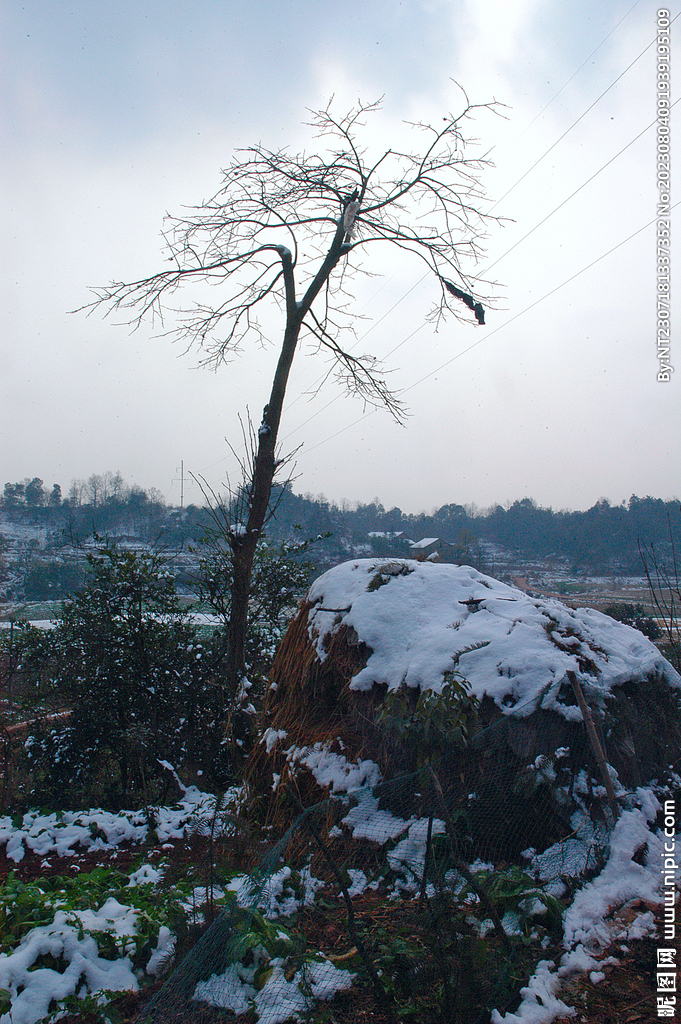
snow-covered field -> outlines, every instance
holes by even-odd
[[[108,991],[137,991],[144,977],[154,977],[173,946],[173,936],[161,913],[152,921],[156,890],[162,874],[154,865],[144,863],[126,877],[110,879],[118,895],[107,895],[106,886],[90,886],[86,875],[79,876],[77,885],[69,879],[57,879],[50,884],[51,859],[107,851],[115,854],[120,844],[142,844],[148,839],[149,825],[145,812],[121,812],[116,814],[97,809],[80,813],[67,811],[51,814],[29,811],[18,820],[7,816],[0,818],[0,842],[8,859],[20,868],[29,851],[41,858],[46,878],[23,886],[10,876],[1,892],[4,950],[0,955],[0,1024],[35,1024],[57,1008],[57,1004],[68,997]],[[157,808],[155,816],[155,842],[161,844],[184,838],[189,823],[212,813],[214,798],[193,788],[186,790],[182,802],[174,808]],[[23,914],[41,920],[35,927],[20,919]],[[83,905],[100,897],[102,901]],[[14,929],[9,923],[17,917]]]

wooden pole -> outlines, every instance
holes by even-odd
[[[603,749],[598,737],[591,712],[585,699],[582,688],[574,672],[568,671],[567,676],[571,684],[582,714],[591,748],[599,768],[608,799],[614,822],[618,819],[619,809]]]

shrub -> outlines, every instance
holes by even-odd
[[[605,608],[605,613],[611,617],[625,624],[637,629],[652,641],[659,639],[662,635],[660,628],[652,617],[646,614],[644,607],[639,603],[634,604],[626,603],[616,603]]]
[[[116,807],[155,801],[168,777],[161,762],[209,762],[220,775],[218,753],[224,720],[220,678],[220,644],[203,640],[179,609],[173,577],[157,554],[126,552],[111,546],[88,558],[90,573],[86,587],[65,604],[56,628],[42,638],[40,655],[33,654],[31,665],[39,701],[61,702],[69,716],[57,723],[46,719],[32,725],[26,747],[34,784],[32,798],[50,804],[97,802]]]

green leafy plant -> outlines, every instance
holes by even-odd
[[[417,767],[438,761],[445,749],[458,746],[465,746],[476,727],[479,701],[470,694],[470,683],[457,672],[450,672],[445,675],[441,691],[429,690],[414,691],[404,688],[388,692],[376,723],[402,743],[415,749]]]
[[[519,927],[528,935],[533,917],[544,916],[549,930],[553,933],[560,933],[562,926],[562,915],[564,908],[561,902],[538,886],[535,880],[515,864],[501,871],[495,870],[483,870],[475,873],[476,882],[483,886],[502,917],[509,912],[516,917]],[[463,900],[474,892],[467,882],[458,896]],[[544,915],[537,914],[537,901],[544,906]]]
[[[6,953],[17,947],[24,936],[34,928],[51,924],[57,911],[63,911],[76,921],[79,912],[102,906],[112,896],[122,905],[133,907],[137,913],[135,935],[125,937],[125,946],[134,945],[133,963],[140,965],[148,958],[157,941],[160,927],[164,925],[172,929],[177,918],[182,912],[182,903],[189,893],[189,886],[179,881],[171,891],[158,890],[150,883],[134,885],[129,875],[105,866],[97,866],[90,871],[73,877],[63,876],[40,877],[25,883],[12,871],[0,888],[0,952]],[[122,954],[119,946],[115,951],[111,944],[117,940],[110,932],[87,932],[97,938],[101,956],[107,958]]]
[[[61,1019],[65,1010],[77,1015],[82,1019],[87,1019],[88,1024],[123,1024],[124,1020],[114,1001],[122,996],[119,991],[104,990],[95,995],[87,994],[81,996],[71,995],[60,1001],[60,1006],[45,1019],[45,1024],[51,1024]]]
[[[55,1015],[68,1008],[83,1014],[92,1014],[95,1020],[115,1024],[118,1019],[116,1008],[107,1006],[111,999],[120,998],[121,992],[87,992],[73,968],[92,956],[93,941],[98,959],[121,963],[117,973],[119,979],[128,977],[132,987],[143,977],[153,957],[155,962],[151,970],[158,973],[162,950],[170,945],[170,939],[184,915],[184,907],[189,891],[186,884],[176,884],[171,891],[161,889],[151,882],[136,884],[135,877],[105,866],[100,866],[73,878],[57,876],[22,882],[13,871],[0,888],[0,952],[3,956],[5,976],[12,986],[30,986],[33,972],[44,968],[61,975],[68,971],[78,993],[58,1002]],[[9,990],[5,996],[0,991],[0,1008],[11,1002]],[[92,985],[91,977],[87,975],[87,985]]]
[[[299,599],[308,587],[314,565],[306,555],[315,540],[310,538],[303,540],[285,540],[276,544],[262,539],[255,550],[249,597],[249,617],[245,648],[246,668],[250,680],[261,678],[269,671],[274,654]],[[210,524],[204,528],[201,540],[199,570],[197,580],[200,596],[223,621],[223,638],[227,635],[231,611],[231,590],[234,568],[232,521],[236,516],[235,510],[223,504],[217,495],[206,494]]]
[[[99,804],[114,807],[151,804],[162,798],[168,777],[161,762],[181,763],[205,758],[208,771],[213,763],[209,752],[220,745],[224,726],[220,674],[220,650],[201,638],[180,609],[172,574],[157,554],[123,551],[111,544],[88,558],[89,574],[87,586],[64,606],[56,628],[40,639],[28,633],[23,670],[31,675],[36,710],[51,706],[63,712],[59,719],[33,715],[27,747],[27,765],[31,774],[32,798],[53,806]]]

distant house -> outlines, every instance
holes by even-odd
[[[457,560],[457,550],[452,544],[440,538],[433,537],[410,542],[409,549],[410,557],[423,561],[454,562]]]

